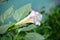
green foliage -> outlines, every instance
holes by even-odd
[[[32,24],[27,27],[20,28],[21,31],[29,31],[35,28],[36,28],[36,26]]]
[[[44,40],[45,38],[41,35],[37,33],[28,33],[24,38],[24,40]]]
[[[5,33],[8,29],[13,23],[4,24],[4,21],[12,16],[14,12],[13,7],[12,5],[11,7],[6,10],[3,14],[3,15],[0,16],[0,22],[2,22],[2,25],[0,25],[0,34],[1,34]]]
[[[44,10],[39,13],[42,13],[44,15],[46,15],[46,18],[44,22],[43,20],[41,26],[37,26],[33,24],[27,24],[16,26],[13,25],[17,22],[13,23],[15,22],[12,22],[7,24],[3,23],[6,22],[4,21],[10,18],[11,17],[13,17],[14,20],[19,21],[26,17],[32,9],[31,8],[31,4],[30,3],[18,9],[14,12],[13,6],[12,6],[6,10],[3,14],[3,15],[0,16],[0,22],[2,22],[2,24],[0,26],[0,40],[60,40],[60,6],[58,6],[54,8],[55,7],[51,8],[50,9],[50,13],[52,14],[46,14],[46,12]],[[15,27],[17,28],[14,28]],[[12,29],[13,28],[15,29]]]
[[[6,35],[2,37],[1,38],[0,40],[12,40],[12,37]]]
[[[4,21],[12,16],[14,12],[13,6],[12,6],[6,10],[3,14],[3,15],[0,16],[0,23],[1,21],[3,25],[4,23]]]
[[[45,37],[46,38],[48,38],[49,37],[51,33],[51,29],[50,26],[46,25],[47,24],[42,22],[41,26],[36,28],[37,29],[35,29],[37,33],[39,33]]]
[[[0,26],[0,34],[2,34],[6,32],[10,26],[10,25],[7,24],[5,25]]]
[[[19,38],[20,37],[20,40],[23,40],[24,38],[23,37],[25,32],[26,33],[26,32],[28,33],[27,31],[30,31],[31,32],[31,30],[32,30],[36,28],[36,26],[32,24],[31,25],[27,25],[25,26],[25,25],[19,25],[22,26],[21,28],[19,27],[17,29],[14,29],[12,30],[12,27],[14,27],[14,23],[8,23],[8,24],[4,24],[4,22],[7,19],[11,17],[13,17],[16,21],[18,21],[22,19],[25,17],[29,14],[29,12],[31,11],[31,4],[30,3],[16,10],[14,13],[13,6],[10,7],[9,9],[6,10],[3,15],[0,16],[1,19],[0,21],[2,22],[2,25],[0,26],[0,38],[1,40],[12,40],[13,39],[13,40],[18,40],[17,38]],[[24,32],[24,33],[20,34],[21,32]],[[36,36],[40,34],[35,34]],[[9,36],[8,38],[7,36]],[[11,38],[12,36],[13,38]],[[23,15],[25,15],[23,16]],[[10,34],[8,35],[8,34]],[[17,26],[16,27],[17,27]],[[10,35],[10,36],[9,36]]]
[[[60,6],[56,6],[58,7],[51,9],[51,11],[52,15],[51,13],[48,17],[47,23],[51,28],[51,34],[48,39],[53,40],[60,40]]]
[[[31,4],[30,3],[16,10],[13,16],[16,21],[19,21],[28,15],[31,10]]]

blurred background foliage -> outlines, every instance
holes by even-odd
[[[43,31],[41,32],[41,34],[46,32],[45,36],[47,36],[46,34],[48,33],[49,35],[48,35],[48,38],[46,40],[60,40],[60,16],[59,16],[60,15],[60,5],[57,6],[56,7],[52,7],[50,8],[50,14],[46,14],[43,10],[42,13],[45,13],[46,14],[46,19],[45,22],[43,22],[41,26]],[[45,27],[47,27],[47,29]],[[43,28],[45,28],[45,30]],[[43,25],[44,25],[44,26]],[[41,30],[41,29],[40,29]],[[44,32],[43,32],[44,31]]]
[[[49,13],[47,13],[45,10],[40,11],[41,14],[43,15],[45,15],[45,18],[43,18],[42,23],[41,23],[41,26],[37,26],[33,24],[24,24],[24,25],[21,25],[21,27],[20,26],[17,26],[19,28],[12,30],[13,27],[11,26],[14,25],[16,22],[24,18],[25,17],[29,14],[30,11],[31,11],[31,4],[28,4],[18,9],[18,10],[14,11],[14,6],[13,5],[10,8],[8,8],[9,9],[4,12],[5,14],[4,14],[0,16],[0,40],[60,40],[60,5],[58,5],[54,7],[51,7],[49,8]],[[10,20],[10,19],[15,19],[15,21],[14,22],[12,22],[13,20],[12,21],[8,21],[9,23],[5,23],[5,21],[9,19]],[[23,17],[21,17],[23,14],[26,14]],[[13,17],[13,18],[10,18],[10,17]],[[26,10],[28,8],[28,10]],[[45,8],[43,7],[43,8]],[[14,12],[16,12],[14,13]],[[21,14],[21,13],[23,13]],[[5,17],[5,16],[7,16]],[[17,14],[16,13],[17,13]],[[20,13],[20,14],[19,14]],[[43,16],[44,17],[44,16]],[[20,18],[21,17],[21,18]]]

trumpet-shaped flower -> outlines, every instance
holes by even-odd
[[[19,22],[18,22],[14,25],[17,25],[29,23],[34,23],[36,25],[40,25],[41,24],[42,16],[40,13],[34,10],[32,10],[30,14]]]

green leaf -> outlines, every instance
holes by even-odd
[[[26,5],[25,5],[22,7],[16,10],[13,16],[16,21],[18,21],[22,19],[28,15],[31,10],[31,4],[30,3]]]
[[[14,24],[7,24],[0,26],[0,34],[4,34],[8,29],[8,28],[12,26]]]
[[[24,38],[24,40],[44,40],[45,38],[41,35],[37,33],[28,33]]]
[[[12,36],[4,35],[4,36],[0,38],[0,40],[12,40]]]
[[[11,7],[6,10],[0,17],[0,20],[3,24],[4,23],[4,19],[5,20],[12,16],[14,12],[13,7],[12,5]]]
[[[20,28],[21,31],[29,31],[34,29],[35,27],[36,29],[36,26],[32,24],[33,25],[30,25],[27,27]]]

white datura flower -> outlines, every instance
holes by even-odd
[[[42,14],[41,14],[38,12],[34,10],[32,10],[30,14],[26,17],[20,21],[15,24],[16,25],[24,24],[28,23],[32,23],[36,25],[39,25],[40,26],[42,19]]]

